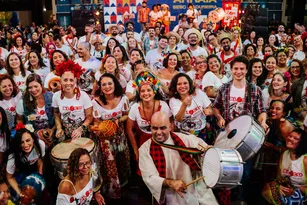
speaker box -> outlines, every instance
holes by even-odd
[[[259,16],[268,17],[268,9],[266,8],[259,8]]]
[[[258,16],[255,21],[254,26],[268,26],[268,18],[266,17]]]
[[[268,34],[268,27],[266,26],[255,26],[254,29],[255,33],[256,31],[257,36],[267,36]]]

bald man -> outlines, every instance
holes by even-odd
[[[213,205],[218,204],[213,194],[211,189],[207,188],[203,180],[201,180],[187,187],[186,184],[201,176],[201,168],[197,162],[189,154],[164,147],[163,143],[176,146],[197,148],[202,147],[207,148],[207,144],[199,138],[198,138],[193,135],[188,135],[180,133],[175,133],[171,132],[169,117],[163,112],[159,111],[153,115],[151,121],[152,139],[147,140],[139,149],[139,165],[142,175],[143,180],[159,204],[180,205]]]
[[[75,63],[77,63],[83,68],[86,70],[84,74],[82,74],[79,81],[79,85],[81,89],[82,90],[90,95],[92,95],[93,85],[94,81],[94,77],[93,77],[96,71],[100,69],[101,62],[94,57],[90,55],[90,53],[91,45],[87,42],[80,42],[77,47],[77,51],[79,58],[75,60]]]

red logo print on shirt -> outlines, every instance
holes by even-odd
[[[234,97],[230,97],[230,101],[238,102],[239,103],[243,102],[244,98],[238,97],[239,98]]]
[[[15,107],[10,107],[8,110],[11,112],[15,112],[16,108],[15,110]]]
[[[39,113],[40,115],[44,115],[45,113],[44,109],[43,111],[42,109]]]
[[[303,174],[299,172],[295,172],[291,170],[284,169],[283,172],[285,174],[290,176],[299,177],[303,177]]]
[[[62,109],[65,110],[71,111],[78,110],[82,110],[83,108],[83,106],[63,106]]]

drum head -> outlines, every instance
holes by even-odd
[[[202,171],[204,178],[205,176],[204,180],[207,186],[211,188],[215,186],[217,183],[219,179],[221,170],[220,169],[220,160],[221,160],[217,149],[213,148],[210,148],[205,154],[203,163],[203,167]]]
[[[214,144],[214,147],[222,148],[227,149],[235,149],[242,141],[248,133],[251,127],[253,120],[251,116],[247,115],[242,115],[244,116],[240,116],[229,123],[228,124],[225,128],[225,130],[220,133],[219,134]]]
[[[67,140],[57,145],[52,149],[51,154],[52,157],[61,160],[68,160],[69,157],[72,152],[77,148],[84,148],[88,150],[91,153],[95,146],[94,140],[93,142],[91,139],[85,138],[79,138],[77,139],[71,140]]]

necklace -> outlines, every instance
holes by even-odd
[[[150,118],[149,121],[146,115],[146,113],[144,108],[144,104],[145,103],[141,102],[142,104],[142,108],[144,116],[147,122],[151,122]],[[152,113],[151,115],[153,115],[155,110],[155,99],[154,102]]]

